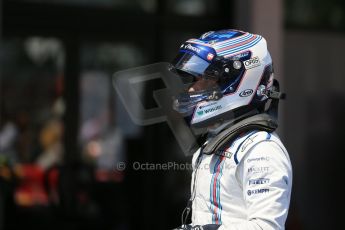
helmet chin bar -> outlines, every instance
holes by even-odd
[[[269,114],[272,118],[277,119],[278,117],[278,111],[279,99],[286,99],[286,94],[281,92],[280,93],[280,89],[278,80],[274,79],[273,83],[273,87],[271,89],[262,91],[268,98],[272,100],[272,101],[269,107],[266,111],[263,111],[257,107],[250,105],[241,107],[231,111],[226,112],[222,114],[217,115],[212,121],[208,120],[201,122],[197,124],[192,124],[192,127],[197,128],[201,128],[211,126],[217,123],[222,123],[227,122],[231,124],[231,125],[236,123],[244,119],[261,113],[265,113]],[[262,103],[268,103],[266,101]]]
[[[214,126],[215,125],[224,123],[233,124],[241,120],[259,113],[258,109],[254,107],[250,106],[245,106],[243,107],[237,108],[237,109],[225,112],[214,117],[215,118],[211,120],[207,120],[194,124],[190,124],[193,128],[197,129]]]
[[[186,116],[192,114],[197,104],[203,101],[216,101],[222,98],[223,97],[223,93],[217,88],[218,89],[213,89],[201,91],[199,92],[185,92],[181,93],[175,98],[173,98],[173,109],[178,112]]]

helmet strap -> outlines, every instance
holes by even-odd
[[[272,89],[267,92],[267,94],[268,98],[272,100],[271,103],[266,112],[272,116],[277,119],[278,117],[279,100],[281,99],[285,99],[287,94],[280,92],[280,86],[278,80],[274,79]]]

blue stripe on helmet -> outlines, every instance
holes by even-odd
[[[237,39],[232,39],[229,41],[225,43],[219,44],[215,43],[214,46],[215,49],[220,49],[230,45],[238,44],[239,43],[249,39],[253,37],[255,35],[251,34],[248,34],[242,37],[238,37]]]
[[[245,45],[234,48],[231,48],[227,50],[219,52],[219,53],[216,54],[224,56],[226,55],[238,52],[251,47],[258,43],[262,38],[263,37],[259,36],[258,37],[249,43],[245,44]]]
[[[229,48],[231,49],[227,50],[217,53],[217,55],[223,56],[239,52],[240,51],[247,49],[257,44],[262,38],[263,37],[259,37],[255,39],[251,42],[243,46],[238,47],[233,49]]]

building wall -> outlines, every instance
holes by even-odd
[[[345,49],[344,43],[345,39],[345,34],[325,32],[313,32],[285,30],[284,75],[285,89],[288,99],[282,103],[285,105],[284,116],[284,138],[294,166],[294,186],[293,199],[304,229],[331,229],[341,218],[339,217],[338,200],[341,196],[340,191],[340,177],[345,150],[343,146],[343,140],[342,133],[344,129],[343,119],[345,114],[345,79],[344,74],[345,60],[343,56]]]

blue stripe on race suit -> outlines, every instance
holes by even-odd
[[[252,34],[248,34],[242,37],[238,37],[238,39],[237,40],[233,39],[232,39],[229,41],[225,43],[219,44],[215,43],[214,46],[214,47],[216,50],[219,49],[232,45],[234,45],[242,42],[246,40],[248,40],[254,36]],[[221,43],[220,41],[219,43]]]
[[[212,178],[210,186],[210,198],[212,217],[212,223],[215,224],[221,224],[221,209],[222,207],[220,203],[220,179],[222,175],[222,171],[225,160],[225,156],[218,156],[218,159],[214,167]],[[216,183],[216,186],[213,185]],[[215,194],[215,198],[214,200],[214,196]],[[216,198],[216,203],[215,201]]]
[[[249,48],[257,44],[262,38],[263,37],[259,36],[258,37],[249,43],[245,45],[237,47],[233,49],[230,49],[217,53],[217,55],[224,56],[236,53]]]
[[[258,130],[254,131],[253,131],[248,134],[249,135],[245,138],[246,139],[242,141],[241,144],[239,144],[236,151],[234,155],[234,160],[236,164],[236,166],[239,162],[237,158],[237,154],[240,148],[246,140],[259,131],[256,131]]]
[[[267,132],[266,140],[269,140],[271,137],[271,133]]]
[[[215,224],[216,224],[216,216],[220,225],[221,223],[221,216],[222,206],[220,202],[220,178],[222,177],[223,173],[223,168],[225,160],[221,162],[220,162],[221,158],[222,157],[219,157],[215,165],[213,174],[210,186],[210,193],[211,209],[213,213],[212,216],[212,223]],[[220,163],[222,164],[220,168],[220,173],[217,178],[216,185],[216,191],[215,191],[214,190],[214,180],[216,176],[217,170]],[[214,192],[216,192],[216,197],[219,210],[219,213],[215,212],[216,207],[215,206],[213,197],[214,193]],[[231,148],[235,145],[236,141],[242,137],[243,136],[239,136],[232,142],[230,148]],[[225,159],[224,157],[222,160]]]
[[[232,148],[239,139],[243,137],[244,136],[240,134],[232,143],[230,147]]]
[[[214,171],[212,177],[210,185],[210,197],[211,211],[212,213],[214,209],[215,209],[213,197],[213,187],[215,175],[215,172],[220,162],[220,157],[218,157],[218,158],[213,171]],[[215,223],[215,218],[213,213],[212,216],[212,223]]]
[[[227,158],[223,157],[222,161],[219,175],[216,182],[217,182],[217,201],[219,208],[218,217],[219,223],[217,224],[221,224],[222,222],[221,218],[222,206],[220,200],[220,180],[223,174],[223,168],[225,163],[225,159]]]
[[[226,157],[220,155],[218,158],[213,170],[213,173],[210,185],[210,199],[212,215],[212,223],[215,224],[220,224],[222,223],[221,216],[222,210],[222,206],[220,200],[220,180],[223,174],[223,169],[225,162]],[[259,131],[256,130],[248,133],[246,138],[238,146],[234,156],[234,161],[235,159],[236,164],[238,164],[237,153],[244,142],[249,138]],[[230,148],[234,147],[235,143],[244,136],[242,135],[241,135],[235,139],[231,144]],[[272,135],[268,133],[267,137],[265,138],[269,139]],[[215,194],[215,198],[214,200],[214,196]],[[216,186],[213,185],[216,184]]]

